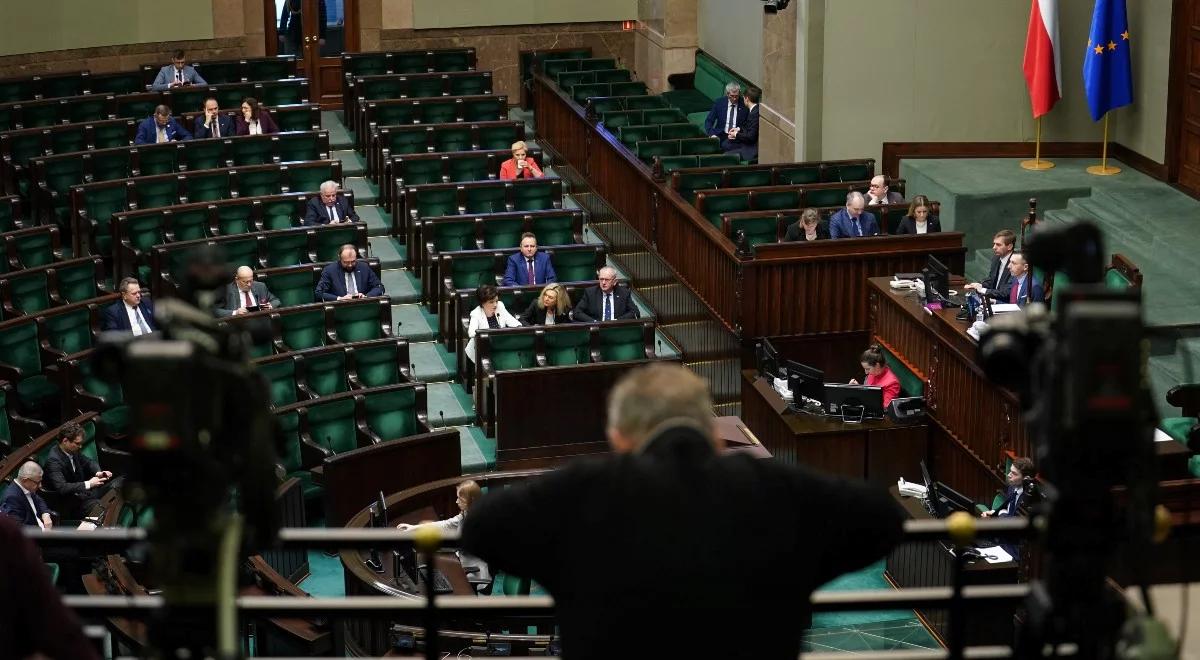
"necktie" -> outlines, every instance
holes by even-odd
[[[139,326],[141,330],[141,334],[149,334],[151,331],[138,308],[134,308],[134,312]]]
[[[357,293],[356,284],[353,272],[348,272],[345,274],[346,282],[346,294],[352,295]]]
[[[725,128],[726,132],[730,131],[736,123],[736,108],[732,101],[729,105],[727,112],[727,123]]]
[[[219,117],[215,117],[213,121],[212,132],[212,136],[219,138],[220,136]]]
[[[68,459],[70,464],[71,470],[73,474],[77,474],[76,466],[75,465],[73,460],[73,456],[69,455],[68,454]]]
[[[182,81],[182,74],[180,69],[176,69],[175,72],[175,81],[181,83]]]
[[[602,320],[607,321],[612,320],[612,298],[611,294],[605,294],[604,306],[603,311]]]
[[[1020,281],[1014,281],[1010,289],[1010,298],[1009,302],[1013,304],[1018,303],[1020,286]]]
[[[45,530],[45,526],[43,521],[39,515],[38,516],[37,508],[32,498],[32,493],[26,493],[26,497],[32,511],[35,519],[40,529]]]
[[[249,308],[252,304],[249,291],[243,291],[244,303],[244,307]]]
[[[860,222],[860,218],[856,217],[853,220],[856,233],[856,236],[860,237],[863,236],[862,230]]]
[[[164,127],[159,126],[157,130],[157,142],[162,143],[167,142],[166,132]]]
[[[528,284],[535,284],[535,274],[534,263],[532,259],[527,259],[527,270]]]

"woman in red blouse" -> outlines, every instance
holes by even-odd
[[[865,374],[865,385],[882,388],[883,408],[887,408],[892,400],[900,394],[900,384],[897,378],[887,365],[882,348],[878,344],[872,344],[859,358]],[[851,380],[849,384],[858,384],[856,380]]]
[[[499,178],[503,180],[514,180],[520,178],[543,178],[543,173],[535,161],[527,156],[527,147],[525,142],[519,141],[512,145],[512,158],[503,162],[500,167]]]

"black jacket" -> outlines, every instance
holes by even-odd
[[[1002,270],[1000,268],[1002,259],[994,256],[989,269],[989,273],[986,279],[981,283],[984,288],[983,293],[988,296],[1001,302],[1007,303],[1010,295],[1011,283],[1011,274],[1007,267],[1007,262],[1005,262],[1006,267]],[[997,275],[1001,276],[997,284]]]
[[[603,317],[603,294],[597,285],[584,290],[573,311],[573,319],[578,322],[584,322],[601,321]],[[632,301],[629,287],[618,286],[613,289],[612,312],[613,320],[632,319],[639,318],[640,314],[636,306]]]
[[[704,435],[685,424],[663,430],[640,452],[574,462],[553,472],[503,490],[493,490],[473,505],[462,532],[463,548],[500,571],[535,579],[553,595],[564,644],[564,658],[796,658],[809,612],[808,597],[816,587],[845,572],[860,568],[882,557],[900,538],[904,514],[884,490],[743,454],[716,455]]]
[[[917,234],[915,218],[906,215],[902,219],[895,233],[898,234],[910,234],[915,235]],[[940,222],[937,216],[927,216],[927,233],[936,233],[941,232]]]
[[[539,307],[539,300],[533,300],[523,313],[517,318],[522,324],[528,326],[545,324],[545,310]],[[560,324],[571,323],[570,310],[564,314],[555,314],[555,323]]]
[[[806,234],[801,222],[798,221],[788,226],[785,234],[784,241],[790,242],[797,241],[807,241]],[[818,222],[817,229],[817,240],[830,239],[827,223],[823,222]]]
[[[328,208],[322,201],[320,195],[315,195],[306,204],[304,226],[313,226],[329,224],[330,220]],[[355,222],[359,221],[358,215],[345,197],[339,194],[335,198],[335,205],[340,222]]]

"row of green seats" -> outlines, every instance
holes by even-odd
[[[359,106],[360,117],[356,123],[356,148],[361,151],[365,149],[375,127],[409,124],[427,124],[488,121],[500,121],[508,118],[508,97],[504,95],[489,95],[484,95],[425,98],[402,98],[371,100]]]
[[[632,95],[624,96],[594,96],[586,99],[585,105],[588,115],[597,117],[609,112],[632,110],[645,110],[664,109],[670,107],[661,96]]]
[[[618,65],[614,58],[592,58],[589,51],[585,57],[573,57],[569,55],[581,54],[586,51],[576,51],[572,53],[565,53],[560,56],[546,58],[542,63],[542,73],[552,79],[556,79],[560,73],[567,72],[607,70],[617,69]]]
[[[497,285],[501,283],[508,257],[513,254],[513,250],[462,250],[427,254],[422,271],[422,293],[429,313],[437,313],[443,296],[452,296],[456,290],[474,288],[484,284]],[[598,270],[605,266],[607,254],[605,246],[592,244],[574,245],[540,246],[539,249],[549,255],[558,279],[563,282],[594,280]]]
[[[320,279],[322,271],[333,261],[258,269],[255,273],[255,278],[268,285],[269,290],[280,299],[282,306],[293,306],[311,304],[315,298],[315,289]],[[368,258],[363,261],[370,267],[377,277],[381,276],[380,261],[376,258]]]
[[[672,174],[669,183],[671,187],[682,194],[702,188],[743,187],[844,182],[857,182],[871,179],[875,174],[873,159],[863,159],[744,165],[717,168],[703,166],[694,170],[681,171],[676,162],[669,163],[663,158],[663,172]]]
[[[271,81],[297,77],[297,55],[274,55],[255,58],[198,61],[191,64],[204,80],[210,85],[216,85],[243,82]],[[151,86],[163,64],[149,64],[141,66],[142,81],[146,87]]]
[[[582,231],[584,212],[579,209],[549,209],[540,211],[438,216],[422,218],[409,223],[409,268],[419,271],[426,252],[445,252],[476,249],[517,249],[522,235],[527,232],[535,234],[542,245],[561,245],[583,243]]]
[[[686,117],[677,108],[656,108],[644,110],[613,110],[600,113],[600,120],[610,132],[625,126],[635,126],[661,124],[672,124],[686,122]]]
[[[585,71],[565,71],[557,74],[556,81],[560,88],[569,89],[578,84],[607,83],[619,83],[632,81],[632,73],[627,69],[613,69]]]
[[[405,187],[401,206],[393,216],[393,225],[407,238],[411,223],[426,217],[556,209],[562,206],[563,189],[561,179],[554,177],[545,177],[538,179],[521,179],[509,181],[481,181],[442,184],[438,183]]]
[[[0,321],[38,313],[57,307],[89,300],[106,294],[108,290],[103,270],[103,262],[97,257],[83,257],[5,273],[0,280]]]
[[[0,262],[0,273],[6,273],[18,270],[47,265],[63,259],[63,255],[58,227],[46,226],[32,226],[24,229],[17,229],[0,234],[2,240],[5,258]]]
[[[411,382],[408,342],[405,338],[387,338],[350,344],[340,344],[261,357],[254,360],[255,369],[269,384],[272,408],[355,390]]]
[[[582,105],[591,97],[619,97],[644,96],[649,93],[646,84],[641,81],[627,81],[607,83],[602,82],[590,83],[580,83],[571,86],[568,90],[573,100]]]
[[[391,305],[387,296],[352,300],[316,303],[255,312],[218,319],[219,324],[243,328],[251,324],[258,324],[261,319],[270,320],[271,336],[268,342],[255,345],[252,350],[253,358],[335,344],[345,344],[380,339],[393,336],[391,328]]]
[[[352,82],[355,77],[389,74],[409,74],[427,72],[446,72],[471,71],[476,68],[477,61],[475,48],[452,48],[448,49],[342,53],[341,64],[343,75],[343,110],[354,109],[354,93]],[[345,121],[348,129],[356,130],[356,117],[346,115]]]
[[[375,127],[367,151],[367,176],[378,185],[382,185],[383,164],[394,155],[422,153],[511,149],[511,145],[525,138],[525,126],[523,121],[502,120],[483,122],[388,126]]]
[[[462,358],[462,350],[467,340],[463,329],[468,326],[470,312],[478,305],[476,288],[463,288],[444,292],[439,302],[438,314],[439,320],[439,338],[448,352],[457,353],[460,361],[458,372],[463,373]],[[497,286],[498,299],[515,315],[520,314],[533,302],[539,298],[545,285],[525,285],[521,286]],[[594,278],[578,281],[569,281],[559,278],[558,283],[563,286],[572,304],[578,301],[584,290],[596,284]]]
[[[46,424],[41,421],[23,416],[18,409],[16,395],[14,388],[10,383],[0,380],[0,461],[14,450],[25,445],[46,431]]]
[[[646,140],[635,143],[635,152],[637,157],[647,163],[651,163],[656,158],[674,156],[723,154],[720,142],[714,137],[696,137],[692,138],[660,140]]]
[[[88,71],[71,72],[14,77],[0,79],[0,103],[7,103],[52,98],[78,96],[88,94],[118,94],[142,91],[146,88],[139,71],[129,71],[99,74],[94,74]]]
[[[455,183],[498,179],[501,164],[511,158],[511,148],[502,149],[391,155],[383,162],[379,200],[378,204],[393,214],[398,213],[397,203],[406,186],[440,183]],[[543,170],[549,165],[541,149],[527,145],[527,158],[534,160]]]
[[[368,101],[386,99],[402,98],[485,95],[493,92],[493,79],[491,71],[462,71],[404,74],[357,75],[347,78],[345,83],[349,85],[343,96],[350,104],[344,107],[349,129],[356,132],[359,108]]]
[[[721,223],[722,233],[736,243],[742,238],[751,246],[782,241],[789,226],[797,222],[803,209],[796,209],[726,212],[721,214]],[[908,212],[909,203],[897,203],[871,206],[869,212],[876,217],[882,234],[895,234],[901,222]],[[836,206],[810,207],[818,213],[821,222],[827,226],[830,218],[833,214],[845,208],[844,203]],[[940,202],[933,201],[929,205],[935,209],[940,206]]]
[[[628,148],[633,149],[638,142],[647,141],[688,139],[705,137],[702,131],[690,123],[673,123],[642,125],[629,125],[618,127],[617,132],[619,140]]]
[[[720,191],[725,190],[744,191],[755,188],[802,185],[805,193],[801,203],[796,208],[830,206],[845,206],[846,196],[850,191],[868,192],[870,178],[865,179],[826,183],[810,183],[788,182],[785,176],[779,184],[751,181],[752,177],[725,176],[725,170],[717,168],[707,168],[690,172],[673,172],[671,179],[671,187],[685,199],[694,200],[698,191]],[[903,195],[906,183],[902,178],[890,182],[890,189]],[[727,183],[740,185],[722,185]]]

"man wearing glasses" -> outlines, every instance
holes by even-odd
[[[253,270],[247,266],[241,266],[237,269],[234,282],[226,286],[223,297],[213,309],[217,317],[224,317],[240,315],[248,312],[278,308],[282,306],[280,299],[270,292],[266,284],[255,280]]]
[[[633,319],[640,317],[638,310],[631,300],[631,293],[627,287],[618,287],[615,269],[605,266],[598,273],[598,286],[588,288],[581,297],[573,311],[573,320],[577,322],[588,322]]]
[[[7,515],[20,524],[28,526],[37,526],[44,530],[50,530],[53,526],[50,509],[38,492],[42,482],[43,470],[36,462],[28,461],[20,466],[17,477],[6,489],[0,504],[0,513]]]
[[[67,422],[61,429],[58,445],[50,449],[44,464],[46,486],[48,491],[57,495],[59,499],[56,503],[62,519],[75,520],[94,513],[100,499],[111,487],[112,472],[101,470],[98,463],[81,452],[85,441],[84,429],[76,423]]]

